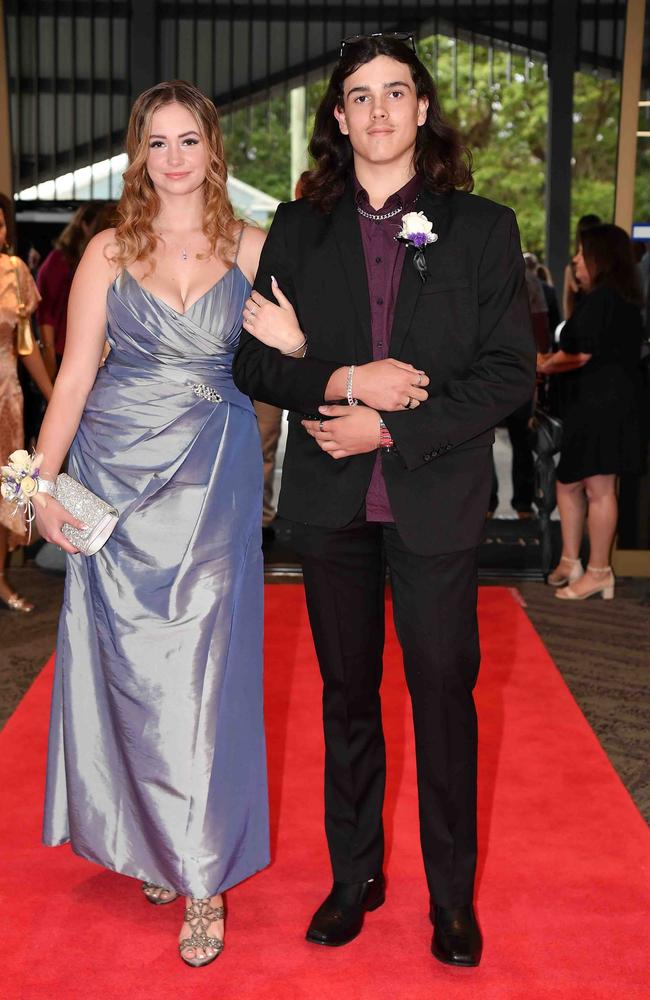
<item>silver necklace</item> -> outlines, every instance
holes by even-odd
[[[183,246],[179,246],[175,241],[171,241],[163,235],[165,234],[159,232],[158,234],[161,239],[168,245],[175,246],[180,252],[181,259],[186,262],[189,258],[189,254],[187,248]]]
[[[383,221],[391,218],[404,211],[401,206],[394,209],[389,212],[378,214],[367,212],[357,205],[357,212],[362,216],[373,221]]]

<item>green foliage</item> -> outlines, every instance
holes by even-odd
[[[517,215],[525,248],[544,256],[548,86],[543,64],[496,51],[493,56],[484,48],[445,38],[426,40],[420,47],[421,55],[434,74],[444,111],[460,130],[473,155],[476,193],[513,207]],[[572,228],[580,216],[588,212],[595,213],[607,221],[613,217],[619,94],[619,82],[579,72],[574,81],[574,157],[572,195]],[[474,79],[472,87],[470,69],[473,62]]]
[[[503,52],[490,53],[486,48],[438,35],[420,42],[418,52],[437,82],[442,108],[461,132],[474,157],[476,193],[510,206],[517,212],[524,247],[544,256],[548,85],[543,64]],[[574,154],[571,228],[582,214],[594,212],[606,220],[613,219],[619,99],[619,82],[580,72],[575,77],[574,106]],[[294,196],[290,188],[290,142],[287,97],[275,97],[250,109],[241,110],[223,118],[228,160],[234,175],[283,201]],[[650,218],[650,142],[640,147],[636,218]],[[327,84],[320,80],[307,86],[307,135],[311,134],[313,115]]]
[[[234,176],[280,200],[288,200],[291,196],[290,189],[290,139],[287,114],[288,102],[281,98],[275,98],[232,113],[223,118],[223,126],[227,161]]]

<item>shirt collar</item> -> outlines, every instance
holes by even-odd
[[[358,206],[369,212],[379,214],[397,207],[408,209],[412,208],[423,186],[421,175],[416,174],[396,192],[390,195],[382,207],[376,210],[370,206],[367,193],[361,185],[353,171],[353,183],[355,195],[355,201]]]

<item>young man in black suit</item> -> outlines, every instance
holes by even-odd
[[[280,515],[293,521],[293,541],[301,555],[310,620],[324,684],[326,830],[334,877],[333,889],[311,919],[307,939],[325,945],[344,945],[361,931],[364,914],[384,903],[382,804],[386,778],[379,690],[382,670],[385,568],[390,568],[395,618],[413,710],[416,744],[421,839],[434,931],[432,950],[437,959],[453,965],[478,965],[483,945],[473,906],[476,853],[476,716],[472,692],[479,667],[476,554],[489,501],[493,427],[531,396],[535,357],[516,220],[511,210],[471,195],[471,171],[457,133],[443,120],[432,78],[418,59],[412,37],[383,35],[347,39],[319,110],[310,149],[316,166],[303,180],[301,201],[280,205],[265,245],[233,369],[236,384],[249,395],[291,411],[279,506]]]

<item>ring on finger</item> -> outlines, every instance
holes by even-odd
[[[422,375],[420,374],[418,375],[417,386],[420,387],[422,383]]]
[[[409,409],[411,408],[412,402],[412,398],[409,396],[407,399],[406,403],[404,404],[404,408]]]
[[[322,434],[324,432],[324,428],[323,419],[320,419],[319,422],[319,430]]]

